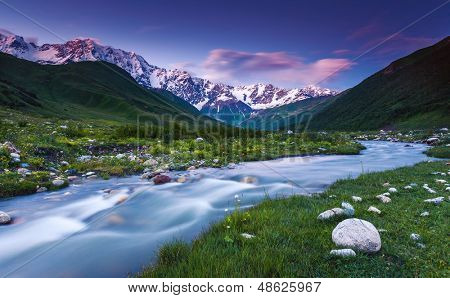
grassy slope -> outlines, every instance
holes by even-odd
[[[111,64],[103,62],[82,62],[56,66],[39,64],[19,59],[6,54],[0,53],[0,105],[11,108],[43,115],[79,119],[87,119],[126,120],[135,121],[137,115],[143,116],[150,113],[175,115],[186,114],[199,115],[196,111],[187,108],[180,103],[181,99],[174,97],[168,100],[166,94],[161,94],[142,88],[123,70]]]
[[[365,174],[354,180],[341,180],[332,185],[325,193],[311,197],[297,196],[282,200],[268,200],[247,212],[236,212],[230,215],[222,222],[217,223],[191,245],[178,242],[164,246],[161,250],[156,267],[149,267],[141,273],[141,277],[426,277],[450,277],[448,235],[449,202],[447,200],[438,206],[428,204],[422,200],[441,196],[448,196],[444,185],[436,183],[435,179],[447,178],[429,174],[436,171],[448,172],[445,162],[421,163],[421,164],[380,173]],[[359,253],[353,258],[330,257],[329,252],[336,247],[331,240],[331,232],[341,219],[323,222],[316,219],[317,215],[324,210],[339,206],[342,201],[351,202],[351,195],[361,196],[364,200],[359,203],[352,203],[356,211],[355,217],[367,220],[378,228],[388,230],[381,233],[382,243],[382,250],[373,256]],[[392,196],[392,202],[388,204],[381,203],[373,197],[388,190],[381,185],[388,181],[400,191]],[[409,238],[411,233],[417,233],[421,235],[426,248],[421,249]],[[420,186],[426,182],[438,193],[430,195]],[[375,206],[383,212],[380,216],[366,211],[369,206]],[[413,190],[404,190],[403,186],[413,182],[419,184]],[[256,238],[249,240],[239,236],[244,232],[254,234]],[[431,212],[429,217],[418,216],[425,210]],[[337,198],[329,198],[333,194]]]
[[[356,86],[329,100],[326,107],[316,111],[309,128],[316,129],[345,130],[368,130],[384,128],[413,129],[418,129],[450,126],[450,60],[450,36],[433,46],[419,50],[405,57],[395,61],[387,67],[368,78]]]

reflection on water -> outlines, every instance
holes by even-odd
[[[400,143],[376,142],[363,142],[367,148],[361,155],[347,156],[322,156],[287,158],[270,161],[242,163],[233,169],[200,169],[187,173],[171,173],[175,175],[185,174],[189,176],[187,183],[173,183],[157,186],[135,177],[90,182],[50,193],[41,193],[0,202],[0,210],[5,211],[14,217],[14,224],[0,227],[0,274],[15,277],[35,276],[40,277],[121,277],[140,270],[142,266],[152,262],[160,245],[175,239],[190,240],[208,227],[210,223],[223,217],[225,208],[232,209],[235,194],[240,195],[242,206],[249,207],[268,196],[272,198],[280,198],[293,194],[304,194],[322,191],[337,179],[357,176],[363,171],[379,171],[412,164],[428,159],[423,153],[427,146],[416,144],[409,148]],[[243,177],[252,176],[251,183],[241,183]]]

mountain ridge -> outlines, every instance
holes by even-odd
[[[215,83],[208,80],[191,76],[188,72],[182,70],[161,68],[150,64],[141,56],[133,52],[129,52],[109,46],[105,46],[90,38],[77,38],[62,44],[45,44],[39,46],[31,42],[27,42],[23,37],[16,35],[5,35],[0,33],[0,51],[19,58],[43,64],[64,64],[83,61],[103,61],[114,64],[128,72],[138,83],[147,88],[163,89],[171,92],[187,101],[205,114],[213,116],[226,112],[233,111],[239,113],[246,114],[256,110],[262,110],[276,107],[314,97],[337,95],[337,91],[310,85],[302,88],[287,89],[276,87],[271,84],[255,84],[244,86],[233,86],[221,83]]]

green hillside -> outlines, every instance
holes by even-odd
[[[328,106],[317,112],[310,124],[310,128],[319,129],[342,130],[366,130],[384,128],[426,128],[450,126],[450,36],[432,46],[419,50],[390,64],[389,66],[373,75],[354,87],[328,101]]]
[[[143,119],[149,118],[154,114],[158,115],[165,114],[176,116],[183,120],[183,115],[194,116],[200,115],[197,110],[189,106],[181,99],[168,92],[155,92],[145,89],[135,82],[131,76],[117,66],[103,62],[83,62],[64,65],[43,65],[19,59],[9,55],[0,53],[0,106],[47,116],[54,116],[75,119],[95,119],[121,121],[135,121],[138,115]]]

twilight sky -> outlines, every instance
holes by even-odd
[[[39,44],[64,42],[58,36],[66,40],[76,37],[95,37],[103,44],[138,53],[150,63],[161,67],[185,69],[197,76],[231,84],[268,83],[284,87],[302,87],[308,83],[342,90],[353,86],[369,75],[386,66],[392,61],[422,47],[429,46],[450,34],[450,0],[392,0],[364,1],[342,0],[338,1],[318,0],[253,0],[199,0],[193,1],[173,0],[131,1],[60,1],[40,1],[0,0],[0,28],[28,38],[37,39]],[[363,53],[398,31],[409,25],[445,2],[445,5],[400,33],[381,46],[359,57]],[[35,24],[21,13],[47,28],[50,32]]]

